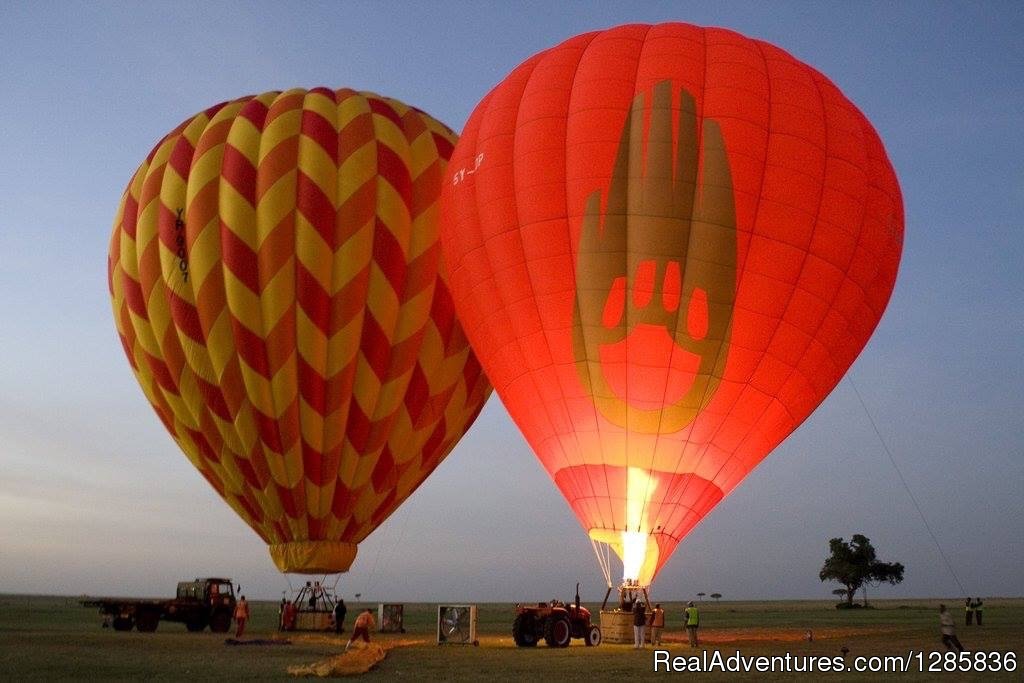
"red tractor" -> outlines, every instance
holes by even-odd
[[[581,605],[577,586],[576,600],[570,605],[556,601],[549,603],[539,603],[535,606],[517,605],[515,617],[512,628],[512,634],[517,647],[534,647],[542,637],[549,647],[567,647],[573,638],[583,639],[587,646],[598,646],[601,641],[601,632],[599,627],[591,623],[591,612]]]

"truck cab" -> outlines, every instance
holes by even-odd
[[[198,578],[193,581],[178,583],[176,596],[178,600],[192,600],[206,603],[212,606],[219,604],[227,604],[235,602],[233,585],[230,579],[218,578]]]
[[[189,631],[203,630],[208,625],[214,632],[225,632],[230,624],[236,601],[233,584],[229,578],[211,577],[196,579],[192,581],[178,583],[176,597],[166,612],[165,618],[169,620],[185,622]]]

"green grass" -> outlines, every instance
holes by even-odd
[[[291,646],[257,647],[226,647],[223,635],[186,633],[184,625],[162,622],[156,634],[123,633],[101,628],[97,611],[79,606],[76,598],[0,595],[0,677],[6,680],[88,678],[127,679],[284,679],[288,666],[308,664],[340,653],[340,642],[332,636],[293,635]],[[830,603],[810,601],[701,603],[703,647],[729,656],[738,650],[744,655],[812,654],[835,657],[844,645],[855,655],[903,654],[910,650],[939,650],[937,601],[879,601],[872,610],[838,611]],[[578,640],[568,649],[515,649],[509,631],[513,613],[511,604],[480,605],[478,627],[480,647],[438,646],[434,643],[436,606],[429,604],[406,605],[406,635],[374,635],[376,641],[393,646],[384,662],[365,677],[369,679],[514,679],[603,680],[625,676],[631,679],[652,677],[653,653],[634,651],[631,646],[610,645],[587,649]],[[985,627],[958,627],[959,638],[970,651],[1016,651],[1019,665],[1024,657],[1024,599],[986,600]],[[681,603],[667,603],[666,646],[673,655],[692,655],[684,640]],[[276,604],[256,602],[247,636],[275,636]],[[1012,674],[935,674],[912,676],[918,680],[1021,679],[1024,665]],[[787,678],[776,674],[725,674],[728,678]],[[813,678],[879,678],[875,675],[817,675]],[[962,622],[962,606],[951,605],[957,618]],[[814,642],[802,639],[807,628],[814,632]],[[791,674],[789,678],[807,678],[808,674]],[[358,606],[350,605],[350,622]]]

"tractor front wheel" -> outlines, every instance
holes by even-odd
[[[512,628],[512,633],[514,641],[518,647],[534,647],[537,643],[537,638],[535,620],[531,614],[520,614],[515,618]]]
[[[600,627],[592,624],[585,634],[585,643],[587,647],[600,645],[602,638]]]
[[[570,619],[564,614],[553,614],[545,621],[544,633],[545,641],[549,647],[566,647],[570,644],[572,632]]]

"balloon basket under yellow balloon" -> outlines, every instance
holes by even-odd
[[[330,574],[348,571],[356,556],[358,547],[354,544],[335,541],[296,541],[288,543],[273,544],[268,547],[275,564],[282,573],[317,574]]]

